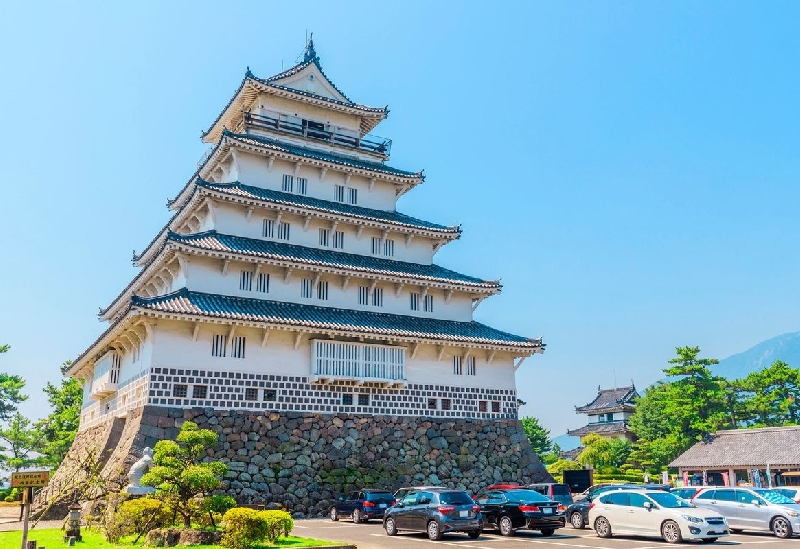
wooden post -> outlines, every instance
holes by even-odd
[[[36,541],[28,542],[27,540],[31,501],[33,497],[33,487],[27,487],[24,492],[24,502],[25,506],[21,549],[36,549]]]

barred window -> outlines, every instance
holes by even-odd
[[[207,385],[193,385],[192,398],[199,399],[203,399],[207,398]]]
[[[373,237],[372,240],[372,254],[376,255],[380,255],[381,253],[381,239],[378,237]]]
[[[466,362],[466,375],[476,376],[476,358],[474,357],[468,357],[467,361]]]
[[[185,398],[187,395],[187,390],[188,386],[185,384],[174,384],[173,389],[172,396],[179,398]]]
[[[269,292],[269,287],[270,277],[269,273],[259,273],[256,282],[256,292],[267,293]]]
[[[384,242],[383,256],[392,257],[394,256],[394,240],[390,239],[386,239]]]
[[[286,222],[281,222],[278,228],[278,234],[277,238],[280,240],[284,240],[288,241],[290,238],[290,223]]]
[[[293,192],[293,188],[294,178],[292,175],[285,174],[284,176],[283,174],[282,190],[289,193]]]
[[[296,177],[297,189],[297,193],[301,195],[306,195],[307,193],[307,179],[305,178],[298,177],[297,179]]]
[[[237,336],[232,339],[231,348],[231,357],[236,358],[245,359],[245,348],[246,338],[243,336]]]
[[[344,239],[345,233],[342,231],[335,231],[333,235],[333,248],[340,249],[344,249]]]
[[[342,405],[353,405],[353,395],[351,394],[343,394],[342,397]]]
[[[273,389],[265,389],[263,395],[263,400],[266,401],[276,401],[277,399],[277,391]]]
[[[317,299],[322,300],[328,300],[328,295],[329,285],[328,281],[319,281],[317,285]]]
[[[275,228],[275,221],[270,219],[264,219],[262,227],[262,236],[269,238],[274,238]]]
[[[451,399],[442,399],[441,404],[441,409],[444,410],[451,410]]]
[[[211,355],[217,357],[226,357],[227,339],[227,335],[213,335],[212,342],[212,350]]]
[[[410,293],[410,309],[414,311],[418,311],[419,309],[419,300],[420,294],[418,293],[412,293],[414,292]]]
[[[479,407],[479,412],[487,412],[487,401],[483,400],[478,402],[480,403],[479,404],[478,409]]]
[[[367,394],[359,394],[358,397],[358,405],[361,406],[368,406],[369,404],[369,395]]]
[[[245,400],[251,401],[255,401],[258,400],[258,389],[256,388],[246,388],[245,391]]]
[[[462,357],[460,356],[454,356],[453,359],[453,374],[456,375],[462,375],[463,373],[462,361]]]
[[[429,410],[437,410],[438,408],[438,399],[434,398],[429,398],[428,401],[428,406],[427,406]]]
[[[312,291],[313,283],[312,279],[301,279],[301,297],[306,298],[312,298]]]
[[[334,201],[344,203],[345,201],[345,187],[342,185],[334,185]]]
[[[427,312],[433,312],[433,296],[431,295],[426,295],[424,299],[424,311]]]
[[[253,273],[247,270],[243,270],[240,274],[240,278],[239,285],[240,290],[248,291],[252,291],[252,285]]]
[[[319,245],[321,246],[325,246],[325,247],[329,246],[329,233],[330,233],[329,229],[321,228],[319,230]]]
[[[374,288],[372,295],[372,305],[378,307],[383,307],[383,288]]]
[[[359,305],[368,305],[369,288],[365,286],[360,286],[358,289],[358,301]]]
[[[348,191],[348,202],[351,204],[357,204],[357,189],[355,188],[349,188]]]
[[[498,401],[492,401],[492,412],[497,413],[501,412],[500,411],[500,402]]]

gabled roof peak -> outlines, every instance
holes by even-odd
[[[314,61],[318,63],[319,62],[319,58],[315,50],[313,40],[313,33],[311,33],[308,40],[306,48],[304,54],[304,62]]]

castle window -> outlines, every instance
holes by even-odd
[[[312,293],[313,283],[312,279],[301,279],[301,297],[306,298],[312,298]]]
[[[282,189],[285,192],[292,193],[294,188],[294,176],[286,174],[284,176],[283,174]]]
[[[394,240],[390,239],[388,239],[384,241],[383,251],[383,255],[389,257],[393,257],[394,255]]]
[[[290,238],[290,223],[286,222],[281,222],[278,228],[278,234],[277,239],[288,241]]]
[[[227,339],[227,335],[213,335],[212,342],[212,350],[211,355],[217,357],[226,357]]]
[[[207,385],[194,385],[192,392],[192,398],[197,399],[203,399],[207,398]]]
[[[305,178],[298,177],[297,179],[296,177],[297,189],[297,194],[304,195],[308,194],[307,193],[307,179]]]
[[[348,191],[348,202],[351,204],[357,204],[357,189],[355,188],[349,188]]]
[[[369,288],[365,286],[360,286],[358,289],[358,301],[359,305],[368,305],[369,298]]]
[[[424,299],[424,311],[427,312],[433,312],[433,296],[431,295],[426,295]]]
[[[442,399],[441,404],[441,409],[444,410],[451,410],[451,399]]]
[[[258,400],[258,389],[256,388],[246,388],[245,391],[245,400],[251,401],[255,401]]]
[[[381,239],[378,237],[373,237],[372,240],[372,254],[377,255],[381,254]]]
[[[252,285],[253,273],[250,271],[244,270],[240,272],[240,277],[239,286],[240,290],[248,291],[252,291]]]
[[[394,257],[394,240],[390,239],[384,240],[378,237],[372,237],[372,254],[377,255],[382,255],[388,257]]]
[[[328,281],[320,281],[317,285],[317,299],[322,300],[328,300],[328,295],[329,285]]]
[[[172,396],[179,398],[185,398],[187,395],[187,385],[183,384],[174,384],[173,389]]]
[[[273,389],[265,389],[263,395],[263,400],[266,401],[276,401],[277,399],[277,391]]]
[[[419,293],[412,293],[414,292],[410,293],[410,309],[414,311],[418,311],[419,309],[419,297],[420,297]]]
[[[275,228],[275,221],[270,219],[264,219],[262,227],[262,236],[268,238],[274,238]]]
[[[492,404],[492,412],[495,413],[499,413],[500,411],[500,402],[498,401],[492,401],[491,406]]]
[[[259,273],[256,282],[256,292],[267,293],[269,292],[269,279],[270,281],[269,273]]]
[[[344,203],[345,201],[345,187],[342,185],[334,185],[334,201]]]
[[[460,356],[454,356],[453,359],[453,374],[456,375],[462,375],[463,373],[462,362],[462,357]]]
[[[343,394],[342,397],[342,405],[346,405],[348,406],[353,405],[353,395],[351,394]]]
[[[361,406],[368,406],[369,404],[369,395],[367,394],[359,394],[358,397],[358,405]]]
[[[374,288],[372,295],[372,305],[378,307],[383,307],[383,288]]]
[[[434,398],[429,398],[427,402],[427,408],[430,410],[437,410],[438,408],[438,399]]]
[[[466,375],[476,376],[476,358],[474,357],[468,357],[466,363]]]
[[[479,401],[479,407],[478,405],[479,412],[487,412],[488,408],[488,402],[483,400],[481,401]]]
[[[246,338],[243,336],[237,336],[232,339],[231,348],[231,357],[234,358],[245,359],[245,346]]]
[[[333,235],[333,248],[340,249],[344,249],[344,239],[345,233],[342,231],[335,231]]]
[[[330,233],[329,229],[321,228],[319,230],[319,245],[321,246],[325,246],[325,247],[329,246],[329,233]]]

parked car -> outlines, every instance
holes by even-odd
[[[412,492],[424,490],[438,489],[444,487],[438,486],[418,486],[414,487],[403,487],[394,492],[394,498],[396,502],[400,501],[407,495]]]
[[[392,507],[387,510],[383,519],[383,526],[388,536],[393,536],[402,531],[413,531],[426,532],[430,540],[440,540],[443,534],[453,532],[466,532],[470,538],[477,539],[483,531],[483,518],[478,505],[464,491],[441,488],[430,488],[408,493]]]
[[[779,538],[789,538],[794,533],[800,533],[800,504],[773,490],[744,487],[707,487],[699,491],[692,500],[693,505],[711,510],[725,517],[733,533],[745,530],[771,531]]]
[[[620,490],[607,492],[598,496],[592,504],[589,513],[589,522],[599,537],[607,538],[614,534],[650,536],[659,536],[669,543],[679,543],[684,539],[699,539],[704,543],[713,543],[720,537],[729,536],[729,528],[724,517],[713,511],[694,507],[690,502],[662,490]]]
[[[772,488],[777,492],[793,500],[797,503],[800,503],[800,488],[796,487],[782,487],[778,488]]]
[[[352,518],[353,523],[366,522],[373,518],[378,518],[383,516],[386,509],[394,505],[395,501],[393,494],[387,490],[365,489],[351,492],[345,496],[340,497],[338,501],[332,506],[329,512],[329,516],[332,521],[338,521],[343,516]]]
[[[693,498],[702,487],[703,486],[690,486],[688,487],[682,487],[674,488],[670,489],[670,493],[689,501]]]
[[[520,487],[488,490],[478,496],[476,500],[480,507],[486,527],[496,528],[502,536],[512,536],[517,529],[539,530],[543,536],[550,536],[558,529],[565,526],[565,517],[562,504],[552,500],[533,490]]]
[[[577,500],[572,505],[568,506],[565,513],[566,519],[574,529],[583,529],[589,522],[588,515],[591,502],[602,494],[611,491],[630,489],[635,490],[642,490],[653,489],[652,486],[657,486],[659,490],[667,491],[667,485],[631,484],[621,484],[606,483],[592,486],[589,490],[584,492],[582,499]]]
[[[568,485],[561,483],[538,483],[527,485],[527,488],[534,490],[547,497],[552,500],[562,503],[565,508],[573,503],[573,497]]]

